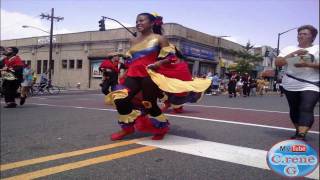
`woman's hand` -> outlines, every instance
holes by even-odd
[[[152,64],[150,64],[146,67],[149,69],[154,70],[158,69],[161,65],[161,62],[159,61],[156,62]]]
[[[300,61],[299,63],[294,64],[294,66],[298,68],[305,67],[310,67],[310,63],[304,61]]]
[[[308,51],[303,49],[300,49],[291,53],[284,57],[287,58],[291,58],[296,56],[300,56],[304,55],[308,53]]]

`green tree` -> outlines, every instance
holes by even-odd
[[[263,57],[261,55],[257,54],[252,54],[251,55],[250,50],[254,48],[254,45],[251,44],[249,40],[244,48],[244,50],[238,51],[237,50],[236,56],[239,57],[239,60],[236,61],[238,64],[236,68],[237,71],[243,73],[250,73],[253,69],[256,64],[257,66],[259,62],[263,61]]]
[[[253,69],[254,68],[252,64],[253,63],[251,63],[247,60],[245,59],[241,59],[237,62],[236,71],[242,73],[240,74],[246,73],[250,73]]]

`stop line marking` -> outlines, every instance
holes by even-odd
[[[256,149],[238,146],[201,140],[172,135],[168,135],[161,141],[155,141],[147,139],[142,140],[136,143],[143,145],[157,147],[163,149],[198,156],[218,160],[252,167],[269,170],[266,159],[267,155],[267,151],[263,150]],[[314,172],[306,177],[314,179],[319,179],[319,166]]]

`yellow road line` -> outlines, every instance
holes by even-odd
[[[53,160],[75,156],[99,151],[104,150],[105,150],[117,147],[124,146],[136,143],[137,142],[145,138],[140,138],[142,139],[136,139],[128,141],[124,141],[117,143],[110,144],[106,145],[89,148],[81,150],[74,151],[52,155],[42,157],[38,158],[11,163],[2,165],[0,165],[0,171],[3,171],[11,169],[40,163]]]
[[[40,170],[15,176],[3,179],[4,180],[17,180],[21,179],[26,180],[33,179],[50,175],[66,171],[80,168],[92,165],[117,159],[130,156],[133,155],[157,149],[157,147],[148,146],[144,146],[144,147],[137,148],[121,152],[108,155],[101,156],[94,158],[92,158],[87,160],[79,161],[72,163],[70,163],[53,167]]]

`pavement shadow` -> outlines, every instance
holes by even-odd
[[[207,140],[207,137],[204,136],[198,133],[197,131],[183,128],[183,127],[176,125],[170,125],[170,129],[168,133],[168,135],[174,135],[179,136],[196,139]],[[143,133],[138,131],[133,134],[127,137],[126,136],[126,140],[136,139],[137,138],[150,137],[150,140],[153,134],[147,133]]]
[[[289,140],[291,136],[293,136],[295,132],[293,131],[280,131],[268,130],[264,130],[264,133],[267,134],[268,137],[271,137],[276,139],[280,142],[281,141]],[[306,142],[311,145],[315,148],[319,150],[319,134],[308,133],[306,138],[307,140]]]
[[[170,128],[169,134],[174,135],[186,137],[191,138],[205,140],[207,140],[207,137],[202,135],[202,134],[197,133],[200,131],[190,130],[192,129],[187,129],[184,127],[182,127],[178,125],[171,125]]]

